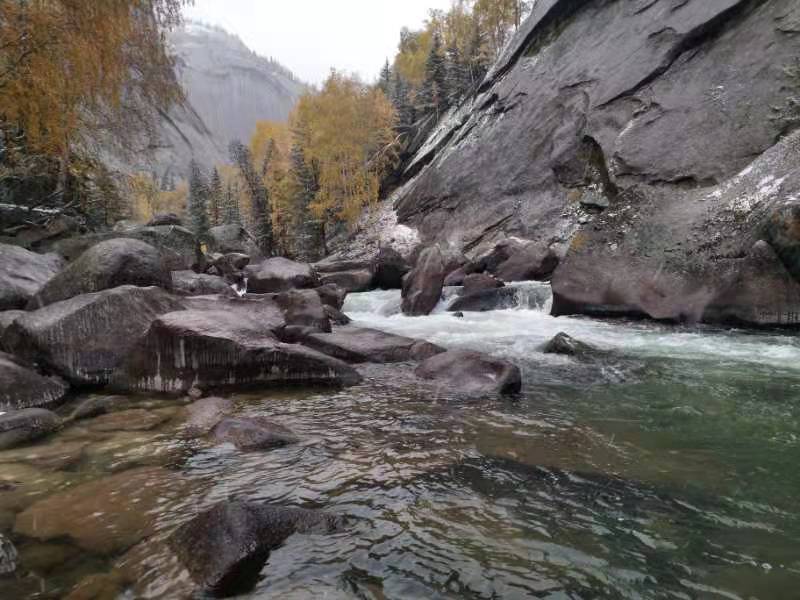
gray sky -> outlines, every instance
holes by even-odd
[[[374,80],[386,58],[394,57],[402,26],[419,27],[427,17],[429,8],[448,8],[451,0],[195,0],[195,5],[185,11],[188,17],[221,26],[240,37],[253,50],[262,55],[274,57],[305,81],[315,83],[323,81],[332,67],[351,73],[356,73],[369,82]]]

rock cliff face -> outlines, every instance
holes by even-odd
[[[800,274],[796,251],[800,246],[800,212],[792,209],[798,200],[797,140],[790,135],[793,122],[782,113],[793,91],[785,70],[800,58],[800,5],[791,0],[541,0],[472,100],[448,116],[407,168],[408,183],[394,196],[400,221],[417,227],[424,241],[447,243],[474,256],[506,236],[517,236],[546,244],[570,243],[570,250],[554,277],[555,313],[635,314],[658,318],[788,324],[795,318],[800,296],[794,276]],[[755,281],[762,277],[779,297],[768,297]]]

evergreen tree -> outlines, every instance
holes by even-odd
[[[196,161],[192,160],[189,166],[189,190],[188,207],[191,225],[193,231],[198,238],[203,241],[208,239],[209,231],[208,207],[209,189],[208,183],[200,167]]]
[[[390,65],[389,60],[387,59],[381,71],[381,72],[378,84],[379,89],[389,98],[391,97],[392,87],[392,73]]]
[[[222,224],[223,220],[223,188],[221,178],[217,168],[215,168],[212,175],[209,192],[209,212],[210,226],[215,227]]]
[[[232,181],[229,181],[225,193],[223,211],[223,223],[226,225],[241,225],[241,218],[239,202],[239,193],[238,184]]]
[[[401,130],[406,129],[412,125],[415,119],[414,108],[409,99],[409,89],[408,85],[399,73],[395,71],[393,80],[391,100],[394,106],[398,116],[397,123],[397,128]]]
[[[456,104],[471,90],[471,82],[467,67],[460,52],[455,44],[451,44],[448,48],[445,56],[446,60],[447,78],[448,102],[451,106]]]
[[[322,224],[314,215],[310,207],[318,190],[317,178],[311,165],[307,163],[303,149],[298,143],[292,147],[290,158],[290,175],[292,187],[292,197],[294,229],[296,233],[293,249],[298,258],[308,261],[315,261],[320,259],[324,253],[324,245]]]
[[[448,107],[447,72],[440,35],[436,32],[433,36],[432,43],[425,67],[425,76],[420,93],[421,107],[425,112],[437,114],[437,119],[440,112]]]
[[[489,62],[484,51],[483,35],[481,31],[480,23],[478,19],[474,17],[473,24],[472,35],[464,58],[467,74],[469,78],[471,88],[476,90],[488,72]]]
[[[272,255],[274,247],[274,242],[271,205],[268,190],[264,183],[263,179],[254,168],[252,154],[249,148],[240,141],[236,140],[230,144],[230,153],[232,161],[238,168],[244,181],[251,202],[254,234],[259,247],[266,256]]]

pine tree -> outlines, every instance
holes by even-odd
[[[215,227],[222,224],[223,220],[223,190],[222,181],[218,169],[215,168],[212,175],[209,193],[209,214],[210,226]]]
[[[392,89],[392,71],[390,65],[389,60],[387,59],[381,71],[378,86],[388,98],[391,97]]]
[[[425,78],[422,85],[420,96],[422,102],[421,107],[425,112],[438,114],[448,107],[447,72],[440,35],[436,32],[433,36],[432,43],[425,67]]]
[[[489,62],[484,51],[483,35],[481,31],[480,23],[478,19],[474,17],[472,35],[464,59],[471,88],[476,89],[484,79],[488,70]]]
[[[263,179],[254,168],[252,154],[249,148],[236,139],[230,146],[231,159],[238,168],[244,181],[251,203],[252,209],[254,234],[259,247],[266,256],[272,255],[274,248],[274,240],[272,220],[272,212],[268,189],[265,185]]]
[[[296,232],[294,244],[294,253],[301,259],[309,261],[319,260],[324,252],[324,246],[321,222],[314,215],[311,209],[311,205],[318,190],[318,186],[313,168],[306,162],[303,150],[299,144],[295,144],[292,148],[290,159],[290,175],[292,186],[292,197],[294,229]]]
[[[208,240],[209,232],[208,208],[209,188],[208,183],[200,167],[196,161],[192,160],[189,166],[189,190],[188,207],[191,225],[193,231],[200,241]]]
[[[226,225],[241,225],[241,218],[239,202],[239,193],[238,184],[232,181],[229,181],[225,192],[223,212],[223,223]]]
[[[444,58],[446,58],[448,101],[450,105],[458,104],[461,99],[470,91],[471,83],[467,67],[463,58],[456,45],[452,43],[448,48]]]
[[[409,90],[408,85],[399,73],[395,71],[393,80],[391,100],[398,116],[397,123],[397,127],[400,131],[406,129],[414,123],[415,118],[414,109],[409,99]]]

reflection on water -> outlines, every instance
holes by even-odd
[[[121,405],[122,417],[101,417],[76,424],[41,445],[0,454],[0,531],[12,532],[26,575],[12,581],[1,580],[0,598],[59,598],[86,576],[121,573],[137,581],[133,597],[179,597],[185,587],[174,566],[159,554],[159,541],[179,523],[221,499],[240,498],[320,508],[352,517],[344,531],[330,536],[295,536],[271,556],[253,598],[796,598],[800,583],[800,508],[795,498],[800,486],[799,342],[792,336],[551,318],[536,309],[467,314],[462,320],[441,311],[430,317],[411,319],[396,314],[397,292],[375,292],[351,296],[345,309],[359,324],[428,339],[448,347],[471,347],[507,357],[522,366],[525,382],[523,394],[515,400],[492,398],[465,401],[413,378],[413,365],[364,366],[365,384],[344,391],[282,390],[233,396],[239,414],[267,416],[297,432],[302,443],[264,453],[246,453],[179,436],[184,407],[165,401],[148,407],[149,416]],[[582,361],[540,354],[539,346],[560,330],[607,351],[602,360]],[[69,518],[97,531],[43,540],[45,529],[71,529],[52,518],[62,497],[70,500]],[[104,501],[105,495],[144,478],[146,491],[133,494],[146,511],[123,511],[118,501]],[[38,505],[43,520],[32,523]]]

